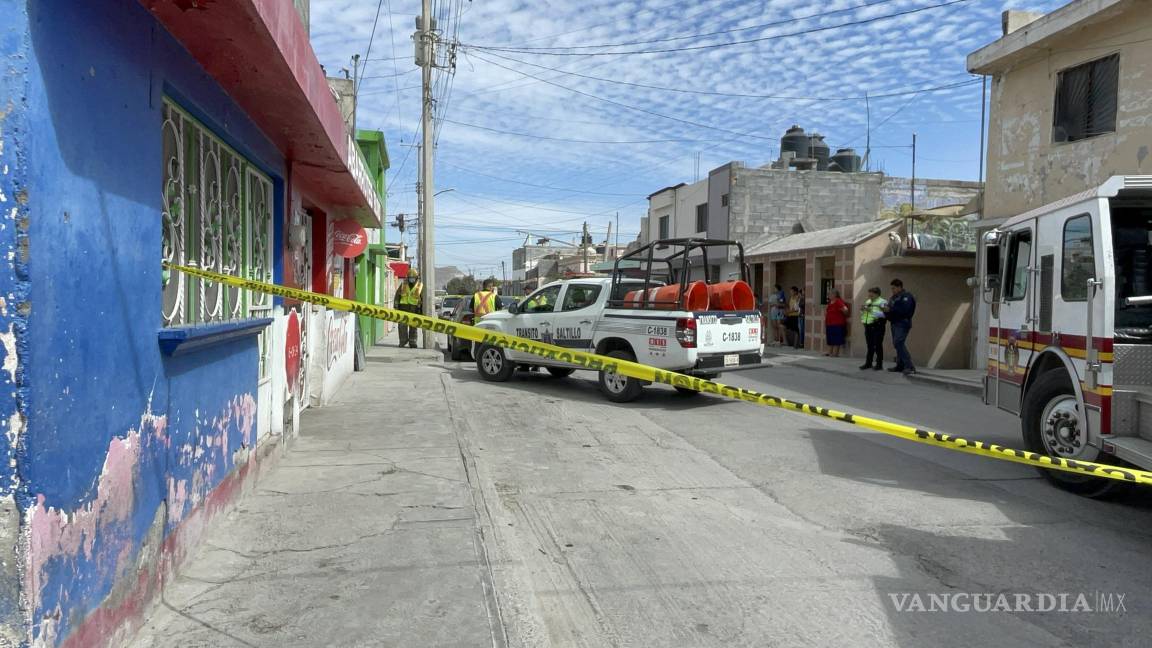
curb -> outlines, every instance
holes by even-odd
[[[923,384],[961,393],[977,396],[981,395],[983,391],[982,385],[975,383],[921,373],[916,373],[908,377],[910,381],[919,382]]]
[[[925,386],[976,396],[980,396],[982,392],[981,385],[938,376],[920,373],[904,377],[910,383],[919,383]],[[843,372],[828,368],[801,362],[787,363],[787,367],[794,367],[810,371],[835,375],[856,380],[869,381],[866,373],[857,374],[848,372]],[[765,353],[763,356],[766,361],[771,358],[790,357],[784,354]]]

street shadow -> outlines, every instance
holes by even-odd
[[[1138,489],[1115,501],[1090,500],[1053,488],[1028,466],[983,478],[937,464],[852,432],[828,427],[808,427],[797,430],[810,440],[820,474],[853,482],[827,486],[856,500],[856,514],[866,521],[849,530],[854,544],[888,552],[897,574],[872,577],[875,592],[887,617],[889,631],[898,645],[918,648],[925,645],[1009,645],[1023,641],[1077,645],[1145,645],[1152,632],[1152,597],[1148,596],[1152,562],[1152,490]],[[930,594],[959,593],[1016,594],[1086,594],[1095,601],[1095,592],[1126,594],[1127,613],[1120,617],[1106,613],[949,611],[926,613],[899,608],[896,601],[917,592],[926,603]],[[898,491],[908,511],[893,509],[892,497],[879,495],[877,489]],[[948,517],[934,518],[933,512],[946,499]],[[915,517],[917,524],[896,523],[901,517]],[[1005,627],[1013,634],[994,636]],[[1129,644],[1115,639],[1122,636],[1132,638]]]
[[[472,363],[459,363],[449,361],[433,365],[447,370],[453,379],[465,382],[483,383],[501,391],[511,398],[515,398],[514,393],[528,393],[542,397],[592,403],[629,409],[644,410],[677,411],[739,404],[737,402],[705,394],[683,395],[666,385],[648,385],[638,400],[628,403],[613,403],[600,393],[595,372],[577,371],[567,378],[556,378],[544,371],[518,371],[506,382],[486,382],[480,377]]]

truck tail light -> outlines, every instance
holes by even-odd
[[[697,332],[697,321],[693,318],[678,318],[676,326],[676,338],[682,348],[696,348]]]

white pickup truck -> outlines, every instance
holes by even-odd
[[[741,310],[681,309],[685,302],[684,289],[675,303],[652,303],[627,296],[669,283],[654,279],[655,272],[632,269],[631,274],[644,276],[628,278],[618,262],[614,276],[568,279],[547,284],[506,310],[484,316],[475,326],[560,346],[638,362],[658,368],[712,379],[726,369],[756,365],[761,362],[761,315],[756,309]],[[577,370],[573,365],[557,363],[529,353],[493,346],[478,346],[473,353],[480,375],[488,381],[507,381],[519,367],[542,366],[555,377],[565,377]],[[599,372],[599,390],[613,402],[629,402],[639,397],[645,382],[611,373]],[[688,256],[672,255],[642,262],[647,268],[666,263],[672,269],[665,278],[691,278]],[[693,248],[679,240],[663,244]],[[685,262],[679,273],[673,268],[677,260]],[[693,390],[677,387],[684,394],[695,394]],[[709,245],[731,244],[725,241]]]

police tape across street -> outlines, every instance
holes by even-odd
[[[840,421],[907,440],[1001,460],[1143,485],[1152,485],[1152,472],[1132,468],[1053,457],[979,441],[974,441],[879,419],[838,411],[660,369],[638,363],[562,347],[450,321],[283,286],[244,279],[201,269],[169,264],[165,264],[166,268],[236,287],[291,299],[447,334],[463,340],[530,353],[589,370],[613,372],[636,379],[685,388],[764,406],[779,408]]]

